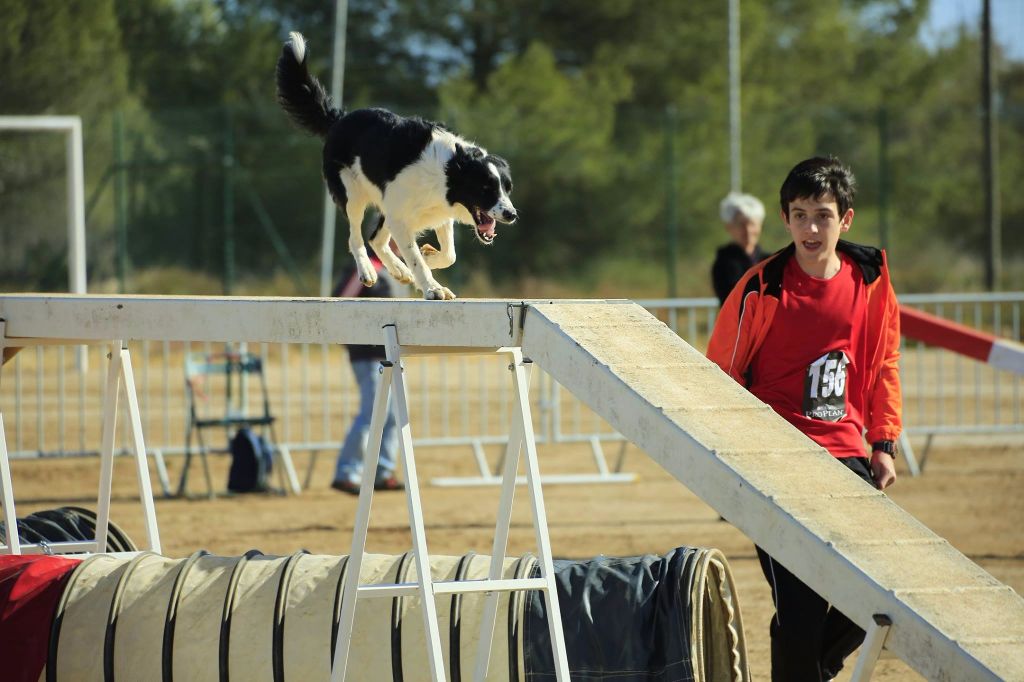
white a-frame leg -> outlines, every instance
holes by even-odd
[[[384,326],[387,361],[381,364],[382,379],[376,392],[363,470],[358,507],[346,575],[331,678],[332,682],[344,682],[357,603],[358,599],[419,594],[427,639],[427,657],[432,679],[446,680],[435,598],[438,594],[488,592],[475,678],[480,682],[486,676],[499,592],[533,589],[544,591],[558,682],[570,682],[559,610],[528,396],[528,361],[524,361],[519,349],[502,349],[510,354],[517,396],[517,414],[505,458],[505,468],[490,572],[487,580],[453,582],[432,580],[415,462],[400,346],[395,325]],[[400,449],[406,480],[406,493],[417,573],[416,583],[359,586],[359,576],[365,546],[374,481],[389,396],[395,401],[397,424],[400,430]],[[541,579],[501,580],[511,516],[511,510],[520,450],[526,445],[526,468],[535,523]]]
[[[159,554],[161,549],[142,428],[142,423],[130,357],[127,347],[122,341],[111,343],[103,406],[102,444],[100,454],[101,467],[97,506],[96,537],[94,541],[71,542],[56,542],[43,545],[20,543],[17,533],[11,532],[15,525],[16,513],[3,422],[0,418],[0,491],[7,536],[4,544],[0,546],[0,554],[17,554],[105,552],[107,547],[117,410],[120,388],[124,386],[130,423],[130,434],[135,462],[147,541],[146,548]],[[33,345],[33,339],[19,339],[19,345]]]
[[[541,483],[529,397],[529,371],[532,367],[532,361],[524,359],[519,348],[509,349],[512,361],[509,367],[514,376],[516,413],[505,454],[501,495],[491,555],[491,562],[488,580],[499,582],[507,546],[520,452],[524,445],[526,452],[525,465],[528,489],[532,506],[541,578],[534,581],[542,583],[531,589],[543,589],[550,638],[556,670],[556,680],[566,682],[570,679],[555,580],[546,515],[541,488]],[[497,611],[499,591],[488,591],[481,626],[474,679],[481,682],[486,678]]]
[[[119,390],[123,382],[127,402],[130,432],[147,538],[146,548],[158,554],[161,550],[142,428],[141,414],[137,397],[133,371],[127,345],[119,340],[111,344],[104,402],[101,454],[101,470],[97,506],[96,543],[98,552],[106,552],[112,482],[114,441]]]
[[[861,646],[859,655],[850,682],[867,682],[871,678],[876,664],[880,656],[892,624],[891,618],[883,614],[874,614],[872,623],[866,632],[865,640]]]

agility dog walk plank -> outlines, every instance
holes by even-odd
[[[877,613],[893,621],[885,646],[929,679],[956,680],[1024,679],[1024,600],[909,515],[882,493],[868,487],[830,455],[764,405],[640,306],[615,303],[601,306],[562,304],[530,306],[524,319],[523,352],[753,540],[867,631]]]
[[[447,302],[385,300],[5,294],[0,297],[5,350],[25,341],[68,344],[91,340],[239,341],[297,343],[379,343],[382,326],[393,323],[400,331],[400,343],[411,352],[451,352],[521,346],[525,354],[751,538],[862,627],[873,626],[875,614],[892,619],[886,647],[925,676],[943,680],[1024,680],[1024,599],[979,568],[878,491],[873,490],[727,376],[640,306],[627,302],[462,300]]]
[[[401,330],[401,344],[414,352],[435,352],[433,347],[452,353],[461,348],[477,353],[517,344],[521,332],[520,317],[524,302],[476,299],[451,301],[439,306],[433,301],[402,299],[344,299],[265,297],[216,297],[44,294],[7,294],[0,296],[0,319],[6,320],[7,346],[16,347],[17,337],[50,339],[62,342],[115,339],[208,342],[244,341],[275,343],[380,344],[383,325],[393,324]],[[116,329],[121,336],[109,336]]]

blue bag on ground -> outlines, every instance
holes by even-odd
[[[272,449],[264,437],[255,433],[249,427],[241,427],[230,441],[229,448],[231,459],[227,487],[230,492],[238,493],[255,492],[266,492],[269,488],[269,478],[272,468]]]

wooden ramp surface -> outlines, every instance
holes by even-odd
[[[731,380],[727,375],[640,306],[626,302],[599,305],[545,304],[528,308],[523,331],[523,352],[759,545],[861,626],[867,628],[874,614],[887,614],[893,622],[885,647],[932,680],[1024,680],[1024,600],[892,502],[885,494],[871,489],[826,452]]]

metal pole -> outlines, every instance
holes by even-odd
[[[983,0],[982,23],[982,128],[984,143],[983,176],[985,199],[985,222],[988,232],[988,251],[986,259],[986,287],[991,291],[998,290],[1001,277],[1001,222],[999,197],[998,146],[997,118],[994,114],[994,77],[992,61],[991,0]]]
[[[732,191],[739,192],[742,186],[741,147],[741,115],[740,106],[741,96],[740,73],[741,69],[740,58],[740,0],[729,0],[729,97],[730,119],[730,186]]]
[[[72,293],[86,294],[85,212],[83,139],[81,119],[76,116],[71,119],[71,126],[66,145],[68,172],[68,238],[70,258],[69,269],[69,288]]]
[[[82,121],[76,116],[71,118],[71,126],[66,145],[66,155],[68,167],[68,200],[69,288],[72,293],[83,294],[87,293],[87,272],[85,220],[84,155]],[[79,372],[83,374],[88,370],[88,362],[87,347],[79,346],[76,353],[76,365]]]
[[[224,176],[223,182],[224,220],[224,281],[223,285],[225,295],[231,295],[235,278],[234,190],[233,183],[234,150],[232,118],[230,109],[225,109],[224,148],[222,161]]]
[[[336,107],[342,110],[347,22],[347,0],[336,0],[333,65],[331,94]],[[337,211],[330,194],[325,189],[322,237],[322,255],[320,285],[320,296],[327,297],[331,292],[333,276],[333,256],[335,245],[335,231]],[[350,226],[350,229],[360,229],[360,226]]]
[[[666,215],[667,237],[666,259],[668,282],[668,298],[677,298],[677,282],[676,269],[677,247],[677,236],[678,228],[676,210],[677,170],[674,150],[675,144],[676,120],[677,116],[674,105],[669,105],[666,109],[665,127],[666,179]]]
[[[126,166],[124,150],[124,126],[123,113],[119,111],[114,114],[113,124],[115,176],[114,190],[115,196],[115,221],[117,237],[117,270],[119,293],[126,293],[127,249],[127,211]]]
[[[879,244],[881,248],[888,249],[889,218],[888,211],[889,194],[888,161],[888,131],[887,112],[884,106],[879,109],[878,116],[878,128],[879,150],[878,155],[879,170]]]

